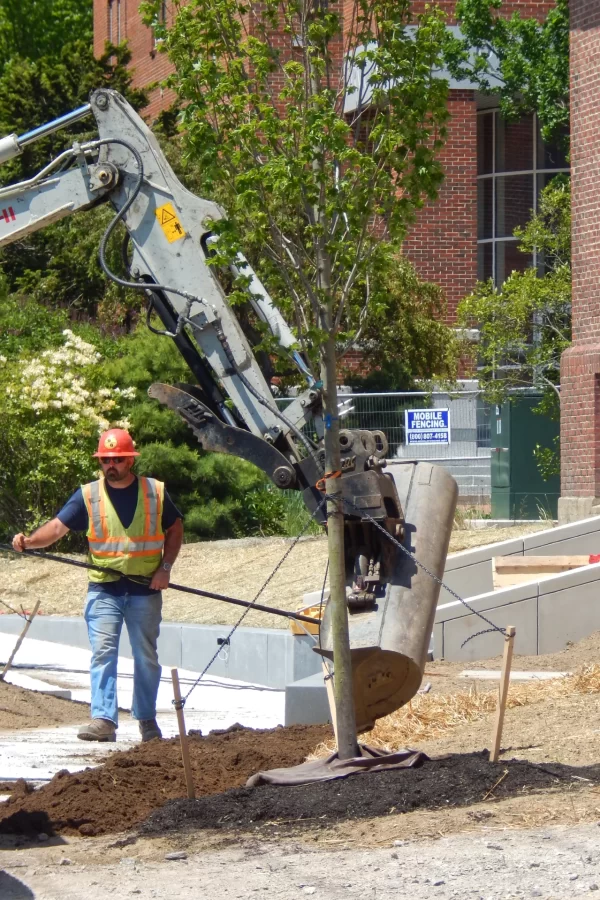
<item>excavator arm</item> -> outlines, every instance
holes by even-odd
[[[117,92],[106,90],[93,92],[89,106],[20,138],[14,135],[0,141],[0,161],[5,161],[33,140],[86,115],[94,114],[100,138],[85,144],[75,144],[30,180],[0,189],[0,246],[18,239],[66,216],[108,201],[117,212],[101,244],[100,260],[105,273],[117,283],[146,292],[152,305],[188,362],[199,383],[194,392],[195,401],[204,405],[216,420],[248,432],[262,444],[265,440],[282,456],[275,481],[281,488],[294,485],[297,477],[291,465],[315,449],[301,431],[309,416],[319,419],[320,394],[309,389],[282,418],[250,346],[212,268],[208,264],[212,223],[225,215],[216,203],[196,197],[180,184],[149,128]],[[246,261],[240,255],[234,270],[250,276],[250,300],[290,356],[308,372],[300,356],[293,349],[294,337]],[[120,222],[126,229],[130,243],[130,276],[122,278],[109,271],[105,250],[109,236]],[[200,350],[200,355],[189,338],[190,333]],[[169,404],[169,397],[162,391],[161,399]],[[272,459],[267,472],[273,478]],[[236,413],[231,412],[226,400],[230,400]]]

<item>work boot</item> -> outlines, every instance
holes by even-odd
[[[139,729],[141,736],[142,742],[146,742],[155,738],[162,739],[162,733],[157,723],[155,718],[148,720],[139,720]]]
[[[77,737],[83,740],[103,742],[116,742],[116,725],[110,720],[99,718],[94,718],[90,723],[81,727],[78,731]]]

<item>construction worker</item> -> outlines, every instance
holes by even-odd
[[[162,737],[156,718],[156,702],[161,673],[157,652],[162,603],[162,591],[168,587],[171,569],[178,555],[183,537],[182,517],[160,481],[133,474],[132,468],[138,453],[129,432],[115,428],[101,434],[97,453],[104,477],[79,488],[55,517],[28,537],[21,533],[13,538],[13,548],[18,551],[48,547],[71,530],[86,531],[89,545],[89,561],[95,566],[117,570],[120,574],[90,570],[85,615],[92,652],[91,665],[91,722],[79,729],[78,737],[83,740],[115,742],[118,723],[117,674],[118,643],[124,621],[127,628],[134,660],[132,716],[138,721],[142,742]],[[135,576],[146,576],[151,582],[141,583]]]

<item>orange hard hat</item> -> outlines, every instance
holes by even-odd
[[[99,440],[98,451],[92,456],[97,457],[136,457],[140,455],[135,449],[134,443],[130,435],[125,429],[113,428],[102,433]]]

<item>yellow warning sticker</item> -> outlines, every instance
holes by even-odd
[[[184,237],[186,233],[179,220],[173,205],[169,202],[156,209],[155,213],[159,223],[167,239],[170,243],[174,242]]]

